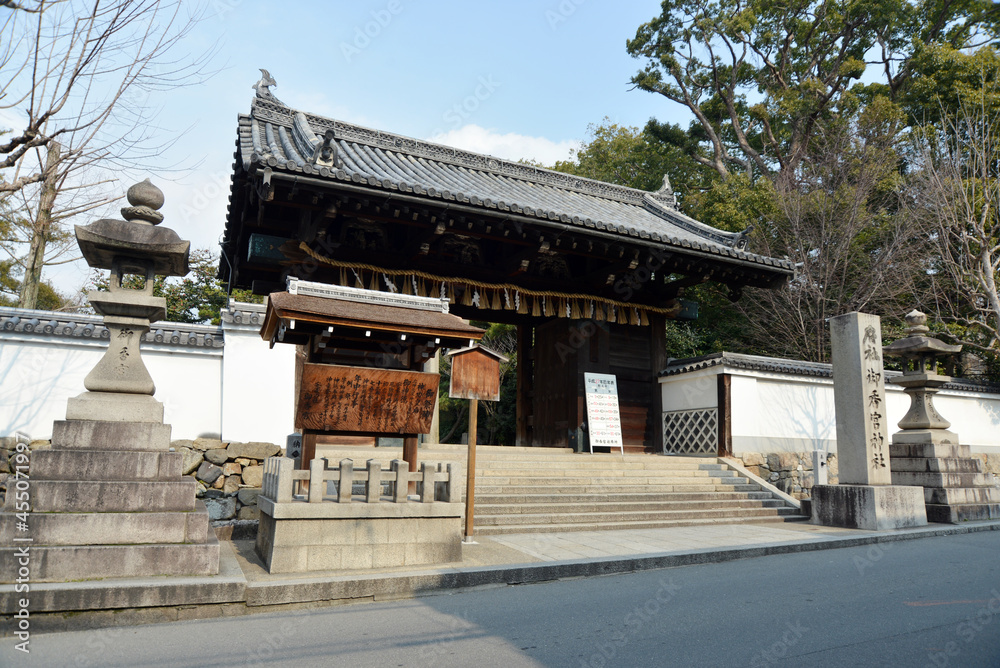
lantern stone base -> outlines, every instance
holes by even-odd
[[[920,487],[889,485],[817,485],[812,488],[811,513],[811,522],[818,525],[880,531],[922,526],[927,525],[927,516],[924,505],[924,490]]]
[[[163,423],[164,411],[163,404],[149,395],[114,392],[86,392],[69,399],[67,407],[67,420],[109,421],[148,423]]]
[[[54,423],[51,448],[29,452],[30,479],[19,481],[17,494],[8,493],[0,520],[0,582],[10,582],[25,569],[32,582],[58,582],[112,578],[217,574],[221,547],[209,525],[209,514],[203,502],[196,499],[197,482],[182,475],[182,454],[170,451],[170,426],[150,421],[127,421],[116,415],[108,395],[124,397],[124,403],[139,395],[118,395],[114,393],[85,393],[83,401],[106,407],[105,420],[67,420]],[[163,407],[147,395],[136,405]],[[118,410],[127,413],[135,406],[119,404]],[[73,416],[72,399],[68,413]]]
[[[893,435],[893,442],[890,448],[892,477],[895,484],[920,485],[923,490],[928,521],[940,523],[959,523],[967,521],[999,519],[1000,515],[1000,487],[995,486],[993,475],[983,471],[981,459],[973,458],[969,445],[960,445],[952,432],[936,433],[944,430],[923,430],[923,433],[900,432]]]
[[[260,497],[261,511],[256,550],[270,573],[287,573],[332,570],[351,570],[437,564],[462,561],[462,504],[452,503],[365,503],[279,504]]]

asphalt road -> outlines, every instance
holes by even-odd
[[[211,620],[32,636],[28,655],[13,650],[13,639],[1,639],[0,666],[203,667],[258,665],[297,668],[336,666],[391,668],[397,666],[515,667],[692,666],[825,666],[1000,667],[1000,531],[991,531],[852,548],[775,556],[732,562],[424,597],[420,599]]]

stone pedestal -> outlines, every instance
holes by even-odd
[[[927,517],[925,513],[923,489],[919,487],[890,485],[817,485],[812,488],[811,511],[811,521],[816,524],[866,530],[880,531],[923,526],[927,524]]]
[[[969,446],[943,441],[939,434],[928,438],[923,442],[897,442],[896,436],[911,436],[911,432],[902,432],[895,435],[890,449],[893,482],[897,484],[919,485],[923,491],[928,521],[942,523],[958,523],[966,521],[1000,519],[1000,488],[996,487],[992,475],[982,471],[982,461],[972,457]]]
[[[218,573],[220,547],[210,526],[207,510],[195,497],[197,482],[181,475],[182,455],[169,451],[170,427],[146,422],[80,420],[55,422],[51,449],[32,452],[27,497],[31,506],[21,530],[15,494],[8,494],[4,512],[0,514],[0,573],[10,582],[18,572],[19,550],[27,545],[31,581],[40,582],[165,575],[209,575]]]

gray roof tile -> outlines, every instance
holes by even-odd
[[[649,240],[669,246],[679,246],[777,269],[780,273],[792,273],[792,263],[747,252],[741,248],[745,236],[716,229],[694,220],[676,210],[671,193],[647,192],[508,161],[296,111],[273,99],[255,98],[250,115],[239,117],[239,157],[248,171],[253,164],[264,164],[273,168],[319,175],[327,179],[365,183],[374,188],[412,192],[422,196],[511,212]],[[327,129],[334,129],[340,162],[334,169],[311,164],[313,153]]]

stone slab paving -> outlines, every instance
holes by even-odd
[[[777,526],[770,523],[675,527],[635,530],[551,533],[547,534],[512,534],[479,538],[480,542],[493,542],[513,549],[536,560],[548,562],[582,558],[623,557],[656,554],[667,554],[699,550],[748,548],[780,544],[834,540],[841,538],[874,535],[878,532],[817,526],[804,523],[789,523]]]

